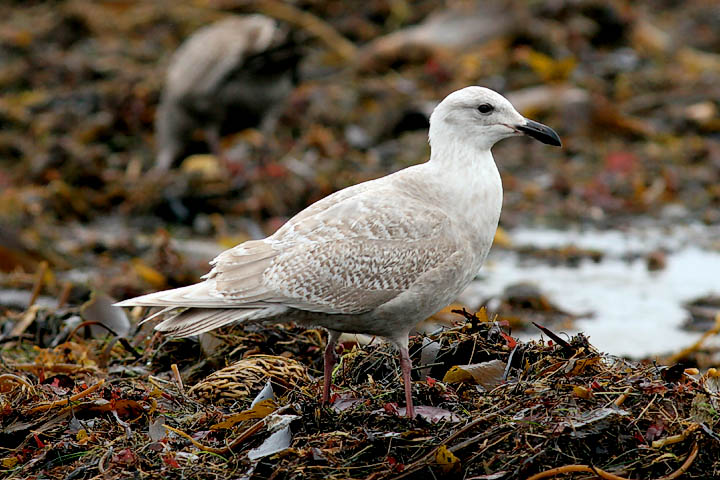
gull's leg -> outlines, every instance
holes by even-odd
[[[408,345],[408,339],[406,335],[403,341],[396,343],[400,354],[400,364],[404,382],[406,402],[406,416],[413,419],[415,415],[412,397],[411,368],[411,360],[409,356]]]
[[[204,130],[206,140],[210,148],[211,152],[217,159],[222,168],[233,176],[239,173],[242,173],[242,166],[231,162],[221,147],[220,125],[212,124],[207,126]]]
[[[328,339],[325,351],[324,352],[324,368],[323,391],[322,403],[324,404],[329,401],[330,391],[332,372],[337,360],[335,349],[336,344],[342,332],[332,330],[328,330]]]

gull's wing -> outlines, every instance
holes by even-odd
[[[213,261],[214,267],[207,278],[215,283],[215,294],[229,302],[241,304],[277,304],[308,311],[341,314],[356,314],[372,310],[408,289],[418,278],[446,261],[458,248],[458,239],[450,218],[431,204],[389,188],[364,188],[362,183],[315,204],[299,214],[268,239],[245,243],[223,253]]]
[[[373,310],[408,290],[420,278],[438,270],[460,251],[465,251],[469,246],[450,218],[432,203],[420,197],[423,193],[393,185],[391,176],[344,189],[306,208],[267,239],[246,242],[222,253],[211,262],[213,268],[199,284],[151,294],[121,302],[119,306],[152,306],[175,312],[155,328],[181,336],[198,334],[238,320],[262,319],[283,314],[289,308],[332,314],[359,314]]]

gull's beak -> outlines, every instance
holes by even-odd
[[[562,146],[561,140],[556,132],[551,128],[538,122],[532,120],[526,119],[526,124],[516,126],[516,129],[520,132],[536,139],[543,143],[555,146]]]

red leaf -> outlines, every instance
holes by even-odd
[[[517,345],[517,343],[515,339],[508,335],[503,332],[499,332],[505,340],[509,348],[512,349]]]
[[[128,465],[136,463],[136,458],[133,452],[128,448],[121,450],[118,454],[112,456],[112,463],[120,463]]]
[[[170,455],[164,455],[166,456],[162,456],[162,458],[166,465],[167,465],[173,468],[180,468],[180,467],[179,463],[175,460],[174,456]]]
[[[433,378],[428,376],[427,378],[426,376],[426,380],[429,387],[433,387],[437,381],[437,380]]]
[[[390,466],[397,472],[401,472],[405,469],[405,464],[399,462],[393,457],[388,455],[387,460]]]
[[[389,414],[392,414],[397,415],[398,413],[398,407],[397,403],[389,402],[388,401],[383,407],[385,411]]]
[[[39,438],[37,434],[33,434],[35,441],[38,447],[39,448],[41,449],[45,447],[45,445]]]
[[[645,435],[645,439],[649,442],[651,442],[656,439],[660,437],[664,431],[664,425],[662,421],[659,421],[649,426]]]

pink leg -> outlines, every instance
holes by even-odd
[[[406,340],[404,345],[397,345],[400,353],[400,363],[403,376],[406,400],[406,416],[413,419],[415,416],[412,398],[411,369],[411,362],[409,354]]]
[[[330,391],[332,372],[337,360],[335,352],[335,347],[341,332],[339,332],[328,330],[328,339],[325,351],[324,352],[324,373],[323,392],[322,403],[324,404],[329,401]]]

